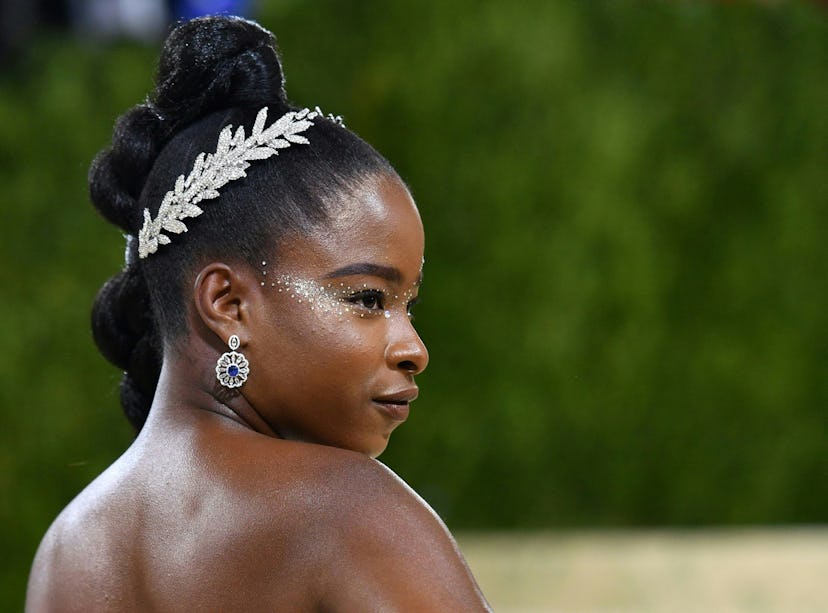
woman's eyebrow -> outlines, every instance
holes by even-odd
[[[371,263],[364,262],[358,263],[350,264],[337,269],[325,275],[325,278],[333,278],[360,275],[366,275],[378,277],[398,284],[403,276],[397,268]]]

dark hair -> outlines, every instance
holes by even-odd
[[[273,35],[252,21],[226,16],[194,19],[175,28],[166,40],[159,63],[155,89],[146,103],[135,106],[116,121],[112,144],[94,159],[89,175],[91,201],[100,213],[128,235],[125,269],[107,281],[97,296],[92,313],[93,336],[102,354],[124,372],[121,384],[121,404],[130,422],[139,431],[145,421],[156,389],[162,361],[163,341],[172,341],[186,331],[182,282],[194,273],[197,266],[216,258],[253,265],[274,252],[274,245],[287,234],[306,233],[327,220],[331,203],[344,194],[352,193],[364,178],[386,174],[396,176],[388,162],[368,144],[336,122],[319,118],[305,133],[311,144],[291,147],[266,160],[253,162],[245,178],[223,186],[220,197],[207,202],[200,217],[187,220],[188,234],[173,236],[173,242],[140,261],[137,255],[137,233],[143,223],[143,208],[155,216],[165,193],[173,187],[178,176],[189,174],[197,154],[214,152],[220,131],[225,125],[244,126],[248,135],[258,110],[268,105],[268,125],[284,113],[295,109],[286,98],[282,68]]]

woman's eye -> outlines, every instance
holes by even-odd
[[[384,307],[384,293],[378,290],[364,290],[351,295],[349,301],[369,310],[382,310]]]

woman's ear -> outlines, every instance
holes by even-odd
[[[196,312],[202,323],[226,344],[230,336],[234,334],[238,336],[243,346],[250,339],[247,331],[250,306],[252,277],[238,268],[234,268],[223,263],[211,263],[202,269],[197,276],[193,290],[193,295]]]

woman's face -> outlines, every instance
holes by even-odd
[[[249,342],[243,350],[250,361],[250,375],[241,392],[279,436],[355,450],[374,457],[384,450],[391,432],[408,417],[409,405],[418,393],[413,377],[427,367],[428,352],[412,325],[410,313],[418,293],[422,272],[424,237],[420,216],[406,188],[395,178],[378,178],[334,211],[330,222],[310,235],[284,240],[273,262],[264,261],[261,270],[260,295],[250,316]]]

